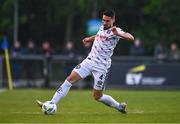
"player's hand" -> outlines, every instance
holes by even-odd
[[[111,28],[111,32],[112,31],[114,35],[118,35],[118,30],[117,32],[116,26],[114,26]]]
[[[91,44],[92,43],[88,41],[91,40],[87,37],[82,40],[82,41],[85,47],[89,47]]]

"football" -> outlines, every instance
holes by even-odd
[[[49,115],[55,114],[57,110],[57,108],[56,104],[50,101],[47,101],[43,103],[42,108],[43,113]]]

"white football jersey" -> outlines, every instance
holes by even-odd
[[[102,25],[97,33],[94,41],[90,52],[87,58],[87,59],[91,60],[91,62],[92,66],[98,68],[103,69],[101,68],[108,69],[111,65],[111,56],[113,55],[113,51],[116,46],[116,45],[121,37],[114,35],[112,31],[110,29],[106,30],[103,29],[103,27]],[[125,32],[121,30],[123,29],[121,29],[117,27],[116,28],[119,34],[125,33]]]

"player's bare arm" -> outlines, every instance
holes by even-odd
[[[95,39],[95,37],[96,35],[88,37],[87,37],[82,40],[83,43],[85,47],[88,47]]]
[[[127,32],[121,33],[118,32],[115,26],[114,25],[111,29],[114,34],[115,35],[119,36],[123,39],[130,41],[133,41],[134,39],[134,38],[131,34]]]

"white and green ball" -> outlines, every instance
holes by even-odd
[[[42,108],[43,113],[46,114],[51,115],[56,113],[57,109],[57,108],[56,104],[50,101],[47,101],[43,103]]]

